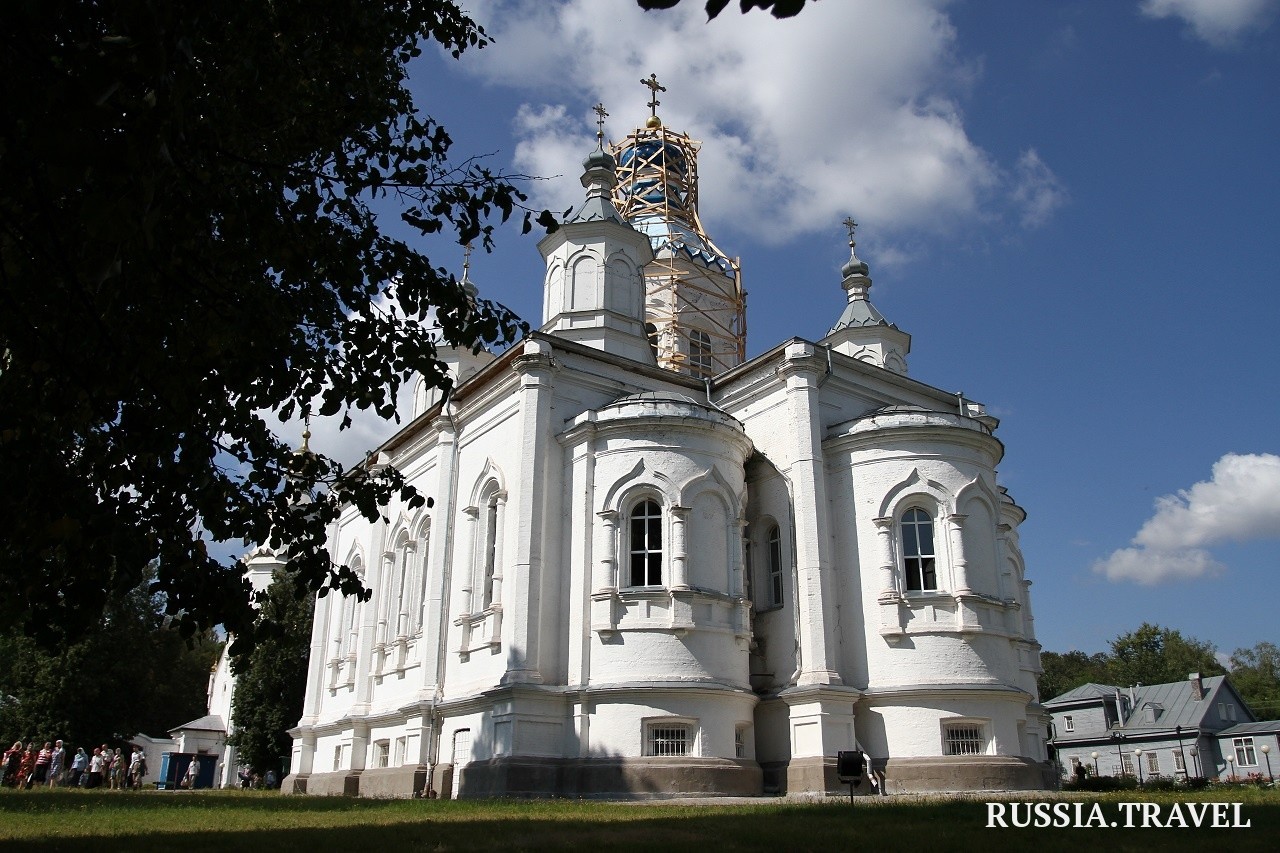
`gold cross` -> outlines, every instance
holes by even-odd
[[[651,73],[650,78],[641,80],[642,84],[651,89],[651,99],[649,105],[651,108],[651,115],[656,116],[656,109],[660,104],[657,98],[658,91],[666,92],[666,87],[660,85],[656,77],[656,73]]]

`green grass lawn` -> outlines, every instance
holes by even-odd
[[[860,798],[852,808],[847,801],[806,804],[761,800],[742,805],[621,804],[572,801],[412,801],[279,796],[274,793],[220,792],[0,791],[0,850],[162,850],[172,853],[242,850],[385,853],[404,850],[441,851],[563,849],[586,850],[696,850],[705,853],[724,850],[869,851],[1011,849],[1090,851],[1162,850],[1280,850],[1280,791],[1237,788],[1186,794],[1060,795],[1046,802],[1082,803],[1086,814],[1098,802],[1107,820],[1124,821],[1119,802],[1159,803],[1165,821],[1174,802],[1240,802],[1240,815],[1253,826],[1241,829],[987,828],[988,808],[983,800]]]

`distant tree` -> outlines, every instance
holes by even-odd
[[[1183,636],[1179,631],[1144,622],[1137,630],[1122,635],[1111,641],[1109,660],[1110,683],[1120,686],[1164,683],[1185,680],[1190,672],[1198,672],[1206,676],[1226,674],[1226,670],[1216,658],[1216,647],[1211,643]]]
[[[0,635],[0,734],[46,741],[60,738],[74,744],[100,744],[105,741],[118,742],[139,733],[162,737],[172,728],[206,713],[206,694],[210,670],[220,655],[222,644],[209,635],[196,635],[190,642],[164,623],[163,601],[148,590],[154,576],[147,573],[135,589],[110,597],[103,617],[74,641],[53,652],[13,629]]]
[[[787,18],[798,14],[805,6],[807,0],[738,0],[740,11],[745,14],[752,9],[757,8],[770,11],[775,18]],[[714,19],[730,4],[731,0],[706,0],[704,7],[709,19]],[[647,10],[673,8],[682,0],[637,0],[640,6]]]
[[[363,591],[355,573],[330,561],[325,545],[327,523],[348,503],[372,519],[395,497],[414,506],[424,502],[393,468],[362,464],[351,471],[321,456],[286,483],[292,449],[273,434],[269,421],[317,408],[325,416],[366,408],[392,418],[398,387],[416,373],[440,389],[449,382],[437,345],[506,343],[526,327],[504,307],[476,299],[416,247],[390,235],[371,204],[375,198],[401,201],[401,219],[420,234],[491,244],[489,217],[508,218],[525,200],[510,178],[470,160],[450,162],[450,135],[416,106],[407,85],[407,64],[428,45],[458,54],[487,44],[486,34],[453,0],[275,0],[269,3],[211,3],[206,0],[17,0],[5,4],[0,32],[0,492],[0,624],[20,626],[50,648],[97,624],[111,597],[133,590],[152,562],[165,606],[189,635],[222,623],[248,648],[255,622],[240,564],[211,555],[210,541],[289,542],[293,567],[305,587]]]
[[[261,617],[272,627],[261,634],[251,655],[237,664],[232,713],[233,729],[229,742],[237,748],[241,762],[263,775],[269,769],[281,770],[281,759],[290,754],[292,742],[286,731],[297,724],[303,709],[314,607],[314,599],[292,574],[277,573],[262,603]]]
[[[1230,679],[1253,712],[1261,719],[1280,719],[1280,647],[1270,642],[1260,642],[1253,647],[1236,649],[1230,657]]]
[[[1108,683],[1109,675],[1109,657],[1104,653],[1096,653],[1090,656],[1076,649],[1065,653],[1041,652],[1042,673],[1038,679],[1038,688],[1041,701],[1046,701],[1086,683]]]

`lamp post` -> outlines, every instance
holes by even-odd
[[[1234,766],[1235,758],[1231,755],[1227,755],[1225,759],[1227,763],[1227,780],[1229,781],[1234,778]]]
[[[1182,739],[1182,725],[1175,726],[1175,732],[1179,742],[1179,752],[1181,759],[1182,769],[1185,777],[1188,775],[1185,763],[1185,754],[1183,750]]]
[[[1274,777],[1272,773],[1269,757],[1270,747],[1268,744],[1263,744],[1260,748],[1265,757],[1270,782],[1274,783]]]
[[[1122,745],[1126,737],[1124,734],[1113,731],[1110,736],[1111,740],[1115,743],[1119,762],[1119,775],[1124,775],[1124,771]]]
[[[1096,751],[1091,752],[1091,757],[1094,763],[1095,769],[1095,777],[1098,777],[1100,775],[1098,765],[1099,753]],[[1266,747],[1264,745],[1264,755],[1266,751]],[[1269,758],[1268,760],[1268,769],[1269,767]]]
[[[1141,759],[1143,752],[1142,748],[1135,748],[1134,752],[1139,778],[1140,787],[1143,783],[1143,771]]]
[[[1195,762],[1197,779],[1202,776],[1198,757],[1199,752],[1197,746],[1193,745],[1189,751]]]

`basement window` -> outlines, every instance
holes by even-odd
[[[645,745],[646,755],[656,757],[674,757],[691,755],[693,747],[693,729],[689,724],[665,721],[648,724],[646,732]]]

